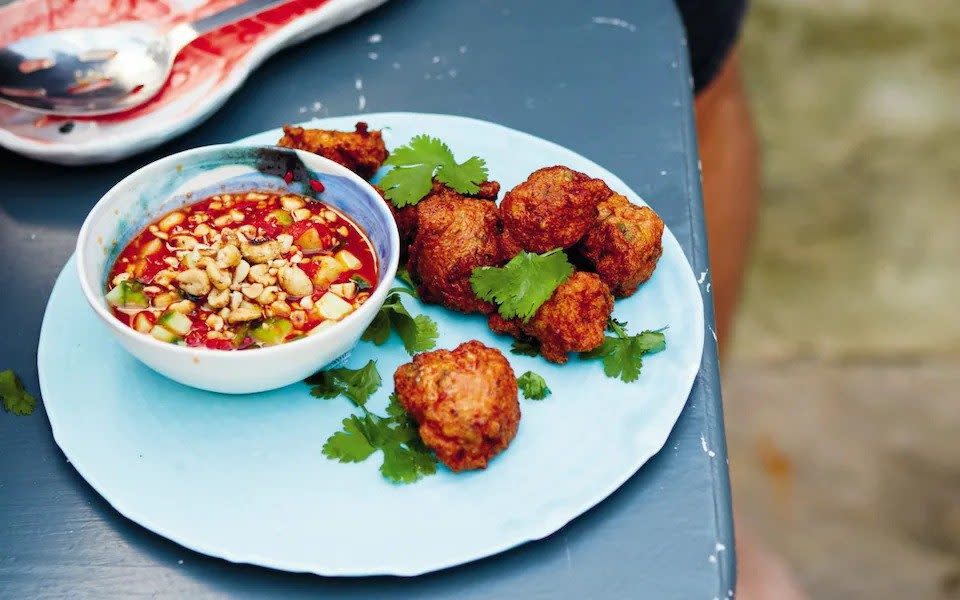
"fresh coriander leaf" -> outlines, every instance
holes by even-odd
[[[579,354],[582,359],[603,358],[604,371],[607,376],[620,379],[625,382],[632,382],[638,379],[642,368],[642,356],[661,351],[666,347],[665,337],[662,331],[645,331],[632,336],[626,335],[618,322],[614,327],[617,332],[617,337],[611,336],[606,336],[602,345],[596,349]]]
[[[389,437],[383,448],[384,454],[384,461],[381,467],[381,473],[388,479],[396,483],[409,483],[436,472],[437,459],[431,450],[424,445],[420,437],[417,422],[405,411],[394,392],[387,407],[389,426]]]
[[[410,288],[413,293],[414,297],[417,297],[416,286],[409,272],[406,268],[399,268],[396,273],[396,278]]]
[[[547,385],[543,377],[531,371],[527,371],[520,376],[517,380],[518,387],[521,389],[525,398],[533,400],[542,400],[552,392]]]
[[[331,435],[323,446],[322,451],[325,456],[343,463],[356,462],[362,462],[376,450],[364,430],[369,426],[360,418],[354,414],[342,421],[343,429]]]
[[[328,437],[322,449],[323,454],[329,458],[341,462],[361,462],[368,458],[377,450],[382,450],[383,460],[380,470],[383,476],[394,483],[411,483],[436,472],[437,460],[433,453],[423,443],[419,436],[417,424],[401,405],[396,394],[391,392],[385,418],[371,412],[365,407],[369,398],[383,383],[372,359],[364,367],[357,369],[338,368],[316,373],[306,380],[314,386],[311,393],[320,397],[331,397],[342,394],[363,411],[363,415],[352,415],[342,421],[343,428]],[[400,312],[412,322],[416,321],[408,315],[396,297]]]
[[[323,399],[330,399],[338,397],[343,391],[343,387],[335,381],[332,380],[327,384],[312,386],[310,392],[312,396]]]
[[[412,317],[395,312],[392,316],[391,320],[407,351],[410,355],[429,350],[435,347],[438,336],[438,328],[436,322],[426,315],[419,315]]]
[[[26,391],[19,377],[11,370],[5,370],[0,373],[0,400],[2,400],[4,410],[20,416],[30,415],[36,407],[36,399]]]
[[[410,445],[413,444],[422,444],[419,434],[419,426],[416,422],[399,403],[387,408],[390,429],[389,434],[389,439],[394,443]]]
[[[338,368],[327,371],[331,376],[343,385],[342,393],[346,396],[358,407],[363,406],[372,394],[380,387],[382,380],[373,360],[369,360],[365,366],[359,369]]]
[[[367,279],[360,275],[354,275],[350,277],[350,281],[354,283],[358,291],[365,291],[370,289],[373,287]]]
[[[408,145],[396,148],[385,161],[385,165],[406,167],[423,164],[438,166],[455,162],[453,154],[449,147],[440,139],[424,134],[420,134],[412,138]]]
[[[665,334],[661,331],[650,331],[648,330],[634,336],[634,343],[637,349],[644,354],[650,354],[660,352],[666,348]]]
[[[593,350],[582,352],[579,355],[581,359],[588,359],[604,357],[613,352],[615,343],[620,340],[618,338],[610,336],[606,336],[602,344]]]
[[[434,474],[437,468],[435,456],[424,448],[412,445],[389,444],[383,448],[384,459],[380,469],[382,475],[391,482],[405,484],[415,482],[425,476]]]
[[[422,443],[419,434],[419,427],[415,421],[406,413],[393,418],[393,423],[390,428],[389,437],[393,443],[403,444],[410,446],[413,444],[420,444],[425,452],[430,452]]]
[[[618,330],[615,328],[620,328],[620,330],[625,330],[628,324],[626,321],[621,321],[615,318],[611,317],[608,321],[607,327],[607,331],[614,332],[614,333]]]
[[[315,372],[304,381],[311,386],[311,395],[315,397],[326,399],[332,399],[342,394],[345,386],[338,380],[330,370]]]
[[[481,299],[498,304],[498,312],[504,319],[520,318],[525,322],[534,316],[542,304],[550,298],[555,290],[573,273],[574,269],[561,249],[557,249],[543,254],[537,254],[524,251],[513,258],[503,267],[479,267],[473,270],[471,282],[474,291]]]
[[[518,355],[529,356],[534,357],[539,355],[539,344],[534,340],[514,340],[511,347],[511,353]]]
[[[311,387],[311,395],[320,398],[329,399],[345,394],[357,407],[362,407],[373,393],[380,387],[382,381],[374,361],[370,360],[364,367],[358,369],[338,368],[320,371],[312,375],[305,380]]]
[[[390,312],[386,307],[386,302],[378,312],[367,328],[361,336],[362,340],[371,342],[378,346],[383,344],[389,339],[390,333]]]
[[[416,424],[400,404],[396,394],[391,393],[386,418],[367,412],[362,416],[352,415],[342,421],[343,429],[331,435],[323,447],[323,454],[329,458],[341,462],[360,462],[368,458],[378,449],[383,452],[383,461],[380,468],[381,474],[391,482],[400,484],[412,483],[437,471],[437,458],[423,443],[418,434]]]
[[[406,145],[395,149],[387,159],[384,164],[394,167],[378,182],[386,196],[397,208],[415,204],[431,191],[434,177],[460,193],[471,194],[478,192],[478,184],[486,181],[488,173],[484,161],[477,157],[473,157],[462,163],[457,163],[449,147],[439,139],[425,135],[417,135]]]
[[[394,167],[382,177],[379,184],[382,188],[386,197],[398,208],[416,204],[421,199],[429,193],[432,188],[432,178],[435,165],[420,165],[409,167]]]
[[[617,339],[611,352],[603,357],[604,372],[609,377],[618,377],[623,381],[628,383],[636,380],[639,376],[642,366],[642,352],[638,352],[633,338]]]
[[[329,380],[329,374],[323,370],[319,370],[311,375],[304,379],[304,382],[311,386],[316,385],[325,385]]]
[[[397,288],[393,293],[389,295],[371,324],[362,336],[363,340],[372,342],[377,345],[383,345],[389,338],[391,328],[396,331],[408,353],[412,355],[418,352],[429,350],[435,347],[438,334],[438,328],[436,322],[426,315],[411,316],[404,306],[397,291],[410,292],[405,288]]]
[[[438,180],[462,194],[475,194],[479,189],[478,184],[487,181],[488,173],[484,159],[475,156],[460,164],[450,163],[442,165],[436,175]]]
[[[396,421],[398,418],[408,418],[408,414],[404,408],[400,403],[396,392],[392,392],[389,397],[389,402],[386,411],[388,416]]]
[[[412,297],[417,299],[419,298],[415,290],[407,287],[394,287],[389,290],[389,293],[395,297],[395,302],[400,303],[401,294],[406,294]]]

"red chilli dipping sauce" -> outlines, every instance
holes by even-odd
[[[255,191],[217,195],[168,213],[138,234],[121,252],[109,275],[106,298],[115,316],[134,329],[164,342],[223,350],[234,350],[284,343],[337,323],[367,300],[377,281],[378,265],[371,244],[359,227],[339,212],[318,201],[300,195]]]

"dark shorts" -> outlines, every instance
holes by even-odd
[[[686,29],[695,91],[699,92],[711,82],[723,65],[725,59],[735,44],[746,9],[747,0],[675,0]]]

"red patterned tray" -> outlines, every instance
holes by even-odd
[[[203,35],[185,48],[175,62],[172,75],[160,93],[146,104],[120,114],[89,118],[67,118],[44,116],[0,104],[0,144],[14,151],[42,160],[67,164],[82,164],[111,161],[145,150],[195,126],[223,104],[259,63],[282,47],[333,28],[381,4],[387,0],[290,0],[264,10],[254,16]],[[5,45],[23,37],[55,29],[97,26],[121,21],[138,20],[166,23],[198,19],[238,4],[241,0],[21,0],[0,9],[0,45]]]

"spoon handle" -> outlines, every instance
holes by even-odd
[[[225,10],[207,16],[191,23],[181,22],[167,33],[172,46],[178,51],[198,37],[225,25],[241,20],[271,6],[283,4],[286,0],[246,0]]]
[[[202,35],[227,24],[243,19],[243,18],[259,12],[263,9],[275,5],[282,4],[285,0],[246,0],[236,5],[193,22],[192,26],[198,33],[198,35]]]

